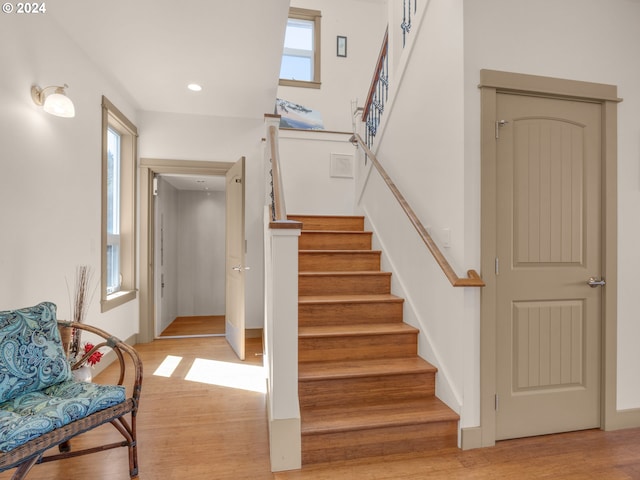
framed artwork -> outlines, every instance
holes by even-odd
[[[337,56],[340,57],[347,57],[347,37],[345,36],[337,36]]]
[[[330,155],[330,176],[340,178],[353,178],[353,155],[332,153]]]
[[[275,113],[281,116],[280,123],[280,128],[310,129],[309,130],[324,130],[322,118],[320,112],[296,103],[277,98],[276,103]]]

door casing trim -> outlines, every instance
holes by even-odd
[[[155,174],[182,174],[205,175],[217,175],[224,176],[234,162],[171,160],[147,158],[140,158],[140,185],[140,218],[139,271],[139,299],[140,305],[138,343],[147,343],[153,341],[155,337],[154,261],[155,229],[155,221],[153,193],[153,179]]]
[[[602,105],[602,192],[603,203],[602,274],[607,281],[606,287],[603,291],[602,332],[601,429],[610,430],[640,425],[640,409],[622,412],[617,410],[617,138],[617,105],[621,100],[617,95],[617,86],[490,70],[480,70],[481,108],[481,269],[486,284],[481,293],[480,322],[480,423],[479,430],[474,428],[473,441],[463,443],[464,448],[474,448],[494,445],[496,437],[496,412],[495,407],[496,377],[496,279],[493,273],[497,242],[496,233],[496,163],[497,151],[495,138],[496,102],[498,93],[511,93],[594,102]]]

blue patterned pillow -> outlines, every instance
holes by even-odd
[[[17,310],[0,312],[0,403],[26,393],[37,391],[70,379],[71,370],[62,346],[56,319],[56,306],[48,301],[35,306]]]

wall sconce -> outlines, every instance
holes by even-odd
[[[75,109],[72,101],[65,93],[64,89],[69,87],[65,83],[64,86],[49,86],[41,89],[38,85],[31,86],[31,95],[33,100],[36,105],[43,106],[44,111],[53,115],[68,118],[75,117]]]

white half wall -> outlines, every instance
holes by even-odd
[[[352,215],[354,208],[354,180],[355,148],[348,141],[351,135],[314,131],[303,131],[279,129],[279,150],[285,201],[288,214],[301,214]]]

